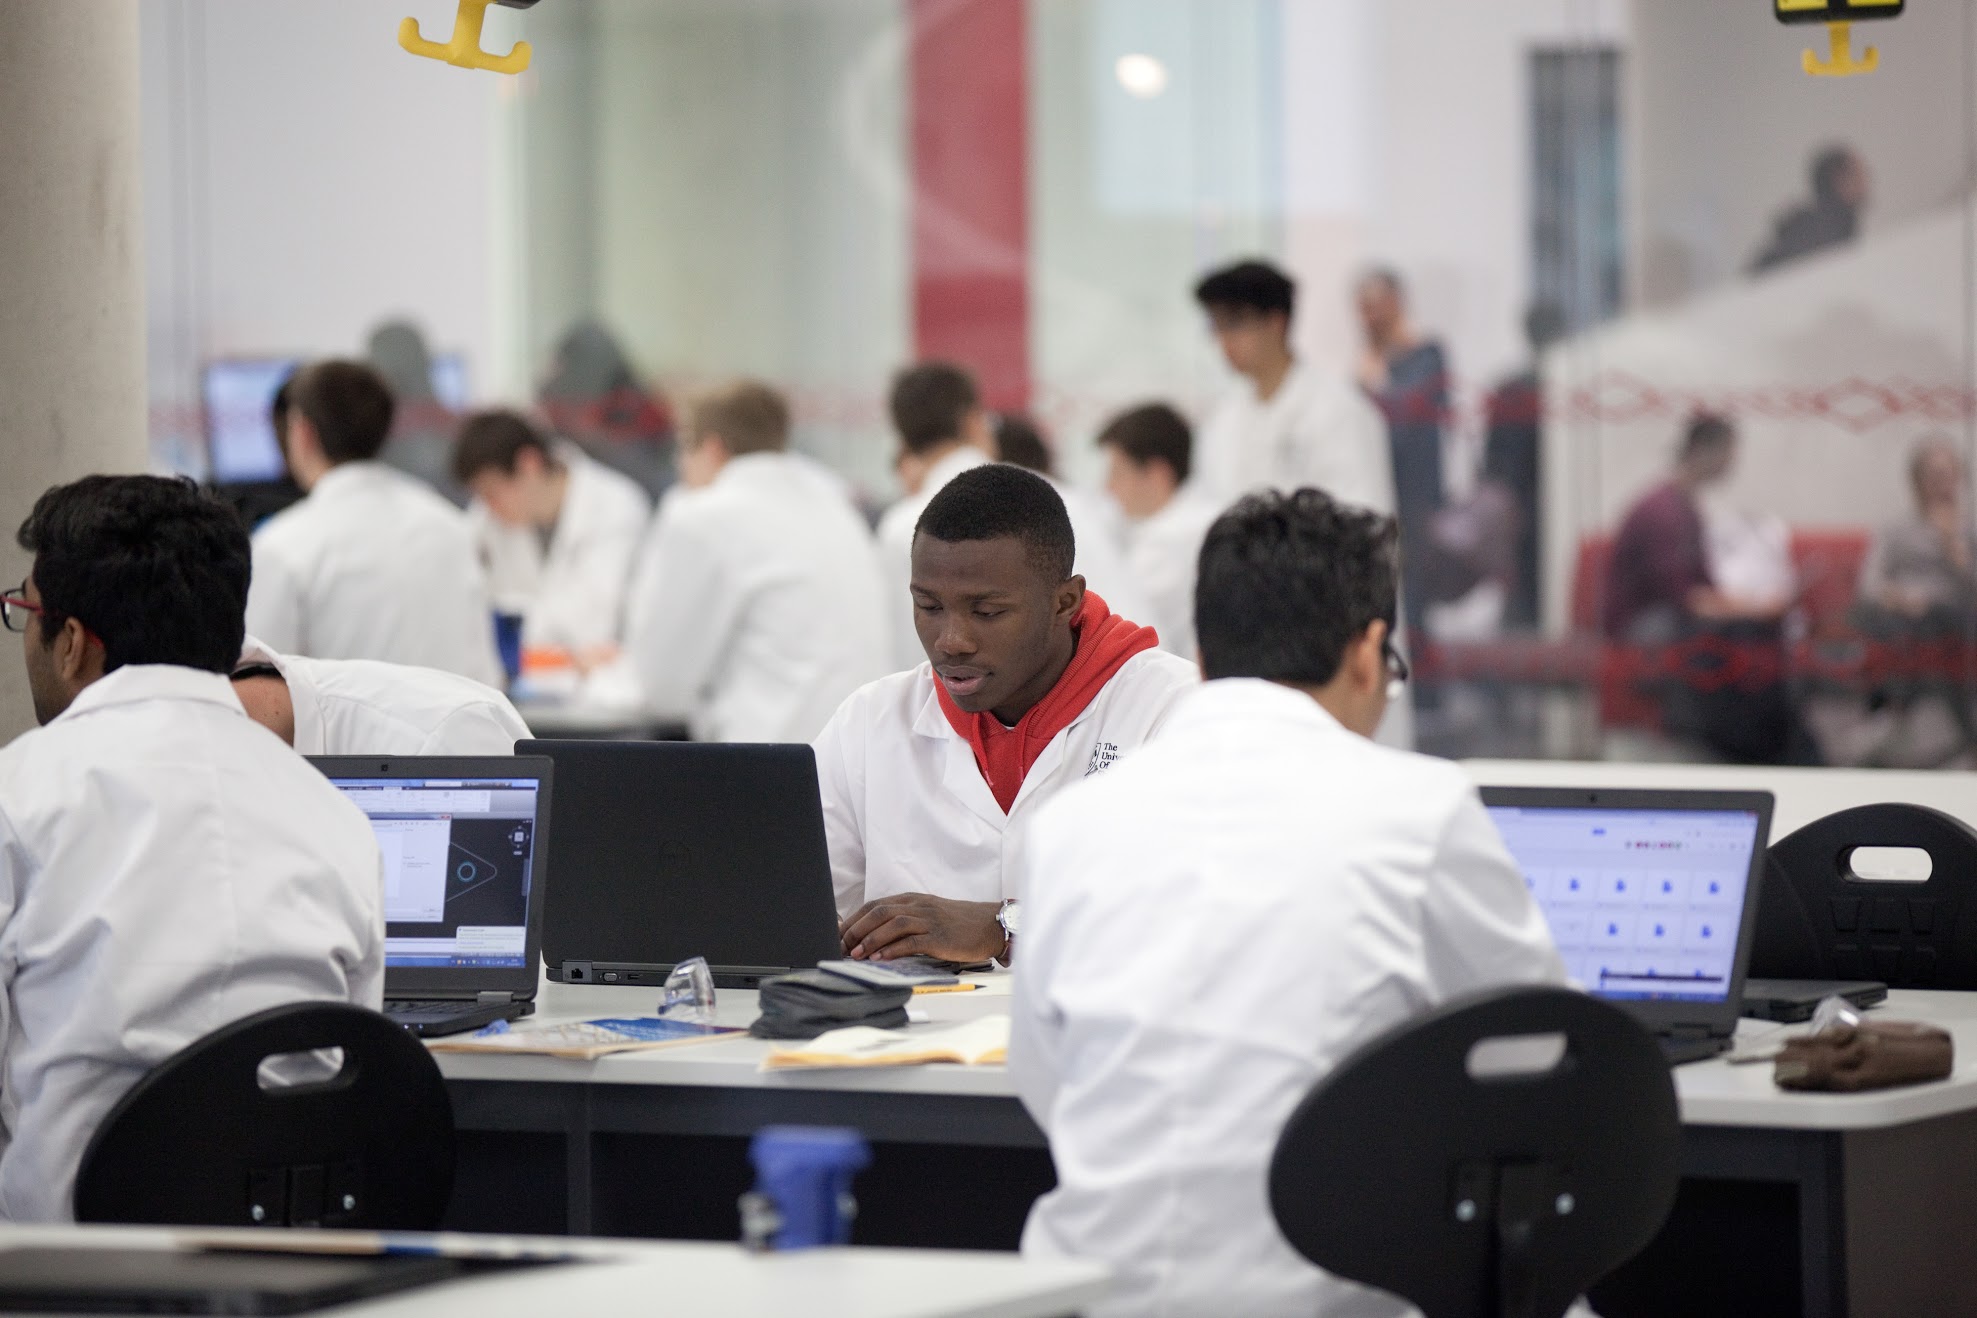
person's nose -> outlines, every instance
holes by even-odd
[[[978,643],[972,627],[968,623],[965,613],[950,609],[943,614],[941,625],[936,637],[936,649],[944,661],[963,661],[973,656],[978,651]]]

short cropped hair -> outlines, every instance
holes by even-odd
[[[980,393],[972,376],[964,369],[949,362],[930,362],[904,369],[894,379],[889,402],[890,417],[907,452],[921,454],[960,437],[963,422],[968,413],[980,405]]]
[[[548,460],[552,456],[548,437],[525,415],[509,409],[490,409],[471,414],[460,424],[451,459],[452,474],[460,484],[467,485],[484,472],[497,471],[504,475],[515,475],[520,454],[526,450],[535,450]]]
[[[1137,466],[1144,467],[1156,461],[1169,466],[1177,483],[1185,483],[1192,471],[1192,432],[1188,422],[1178,411],[1165,403],[1149,403],[1129,409],[1110,420],[1098,436],[1098,446],[1116,448]]]
[[[367,364],[346,360],[329,360],[305,366],[292,378],[290,393],[293,409],[307,419],[316,432],[325,455],[333,465],[376,458],[387,442],[395,412],[395,400],[383,377]]]
[[[1036,424],[1030,417],[1016,413],[1005,413],[997,417],[995,428],[997,455],[1000,460],[1047,476],[1054,475],[1054,464],[1049,444]]]
[[[1349,645],[1374,622],[1395,623],[1398,591],[1398,528],[1395,519],[1337,501],[1322,491],[1306,487],[1290,494],[1272,492],[1245,498],[1217,520],[1209,530],[1199,560],[1195,610],[1200,659],[1207,678],[1256,678],[1303,686],[1324,686],[1337,675]]]
[[[1376,284],[1384,288],[1396,298],[1405,299],[1407,292],[1405,280],[1396,268],[1383,265],[1373,265],[1362,270],[1354,286],[1358,288]]]
[[[1263,313],[1283,313],[1288,319],[1294,312],[1296,287],[1294,282],[1274,265],[1258,260],[1247,260],[1210,272],[1197,284],[1194,293],[1197,302],[1205,309],[1231,308]]]
[[[765,383],[745,379],[697,398],[690,409],[690,430],[696,444],[710,435],[719,435],[730,457],[762,452],[778,452],[787,449],[791,427],[791,412],[782,394]]]
[[[1688,421],[1680,452],[1682,458],[1686,459],[1708,451],[1719,451],[1728,447],[1735,441],[1736,433],[1733,423],[1722,415],[1706,412],[1698,412]]]
[[[139,475],[96,475],[42,493],[16,535],[20,547],[34,554],[33,576],[41,597],[42,642],[48,645],[71,616],[104,643],[106,672],[128,665],[175,665],[219,673],[229,673],[239,659],[244,637],[244,612],[252,570],[248,533],[234,511],[187,479]]]
[[[1032,472],[1003,462],[978,466],[956,476],[932,499],[916,524],[915,537],[926,536],[949,544],[1014,537],[1023,543],[1037,567],[1059,582],[1072,576],[1075,563],[1075,536],[1064,501],[1047,480]]]

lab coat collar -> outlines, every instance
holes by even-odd
[[[229,676],[176,665],[128,665],[112,672],[85,688],[50,726],[84,717],[94,712],[123,705],[160,700],[189,701],[224,706],[245,717],[245,712],[233,690]]]
[[[246,638],[240,663],[244,665],[262,663],[272,665],[280,672],[288,688],[295,732],[293,749],[306,756],[326,754],[327,738],[324,717],[317,690],[308,674],[289,662],[287,658],[250,635]]]
[[[726,484],[742,484],[768,477],[786,467],[787,454],[779,451],[760,451],[735,456],[727,461],[715,477],[709,489]]]
[[[1206,682],[1179,701],[1166,726],[1174,732],[1223,724],[1232,720],[1261,721],[1280,726],[1287,724],[1301,725],[1316,732],[1354,735],[1307,693],[1280,684],[1254,678],[1225,678]]]
[[[381,478],[388,479],[393,475],[392,470],[379,461],[359,460],[337,464],[319,477],[308,493],[310,498],[318,498],[327,495],[334,497],[342,493],[356,490]]]
[[[1005,813],[991,791],[969,743],[955,729],[940,706],[931,664],[923,664],[918,673],[924,694],[912,724],[915,735],[945,741],[942,780],[944,788],[984,820],[1001,828],[1033,793],[1034,785],[1049,778],[1061,762],[1069,739],[1078,727],[1094,716],[1103,698],[1103,691],[1085,706],[1049,743],[1031,767],[1009,811]]]

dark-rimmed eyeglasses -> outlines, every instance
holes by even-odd
[[[26,632],[30,618],[44,613],[42,607],[26,599],[26,584],[25,579],[16,590],[0,596],[0,624],[4,624],[5,630],[18,634]]]
[[[1411,677],[1411,667],[1389,636],[1383,640],[1382,653],[1388,676],[1388,699],[1397,699]]]

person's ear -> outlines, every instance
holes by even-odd
[[[963,421],[962,436],[964,441],[993,456],[997,450],[994,423],[990,413],[985,407],[977,405],[968,412]]]
[[[1384,693],[1388,679],[1386,669],[1385,646],[1389,631],[1388,623],[1377,619],[1348,647],[1347,664],[1352,688],[1359,693]]]
[[[101,643],[95,640],[79,620],[72,616],[65,620],[53,646],[56,670],[65,682],[74,686],[86,685],[102,675],[105,659]]]
[[[1086,593],[1086,582],[1082,576],[1072,575],[1058,586],[1054,601],[1053,617],[1069,621],[1074,620],[1083,606]]]

